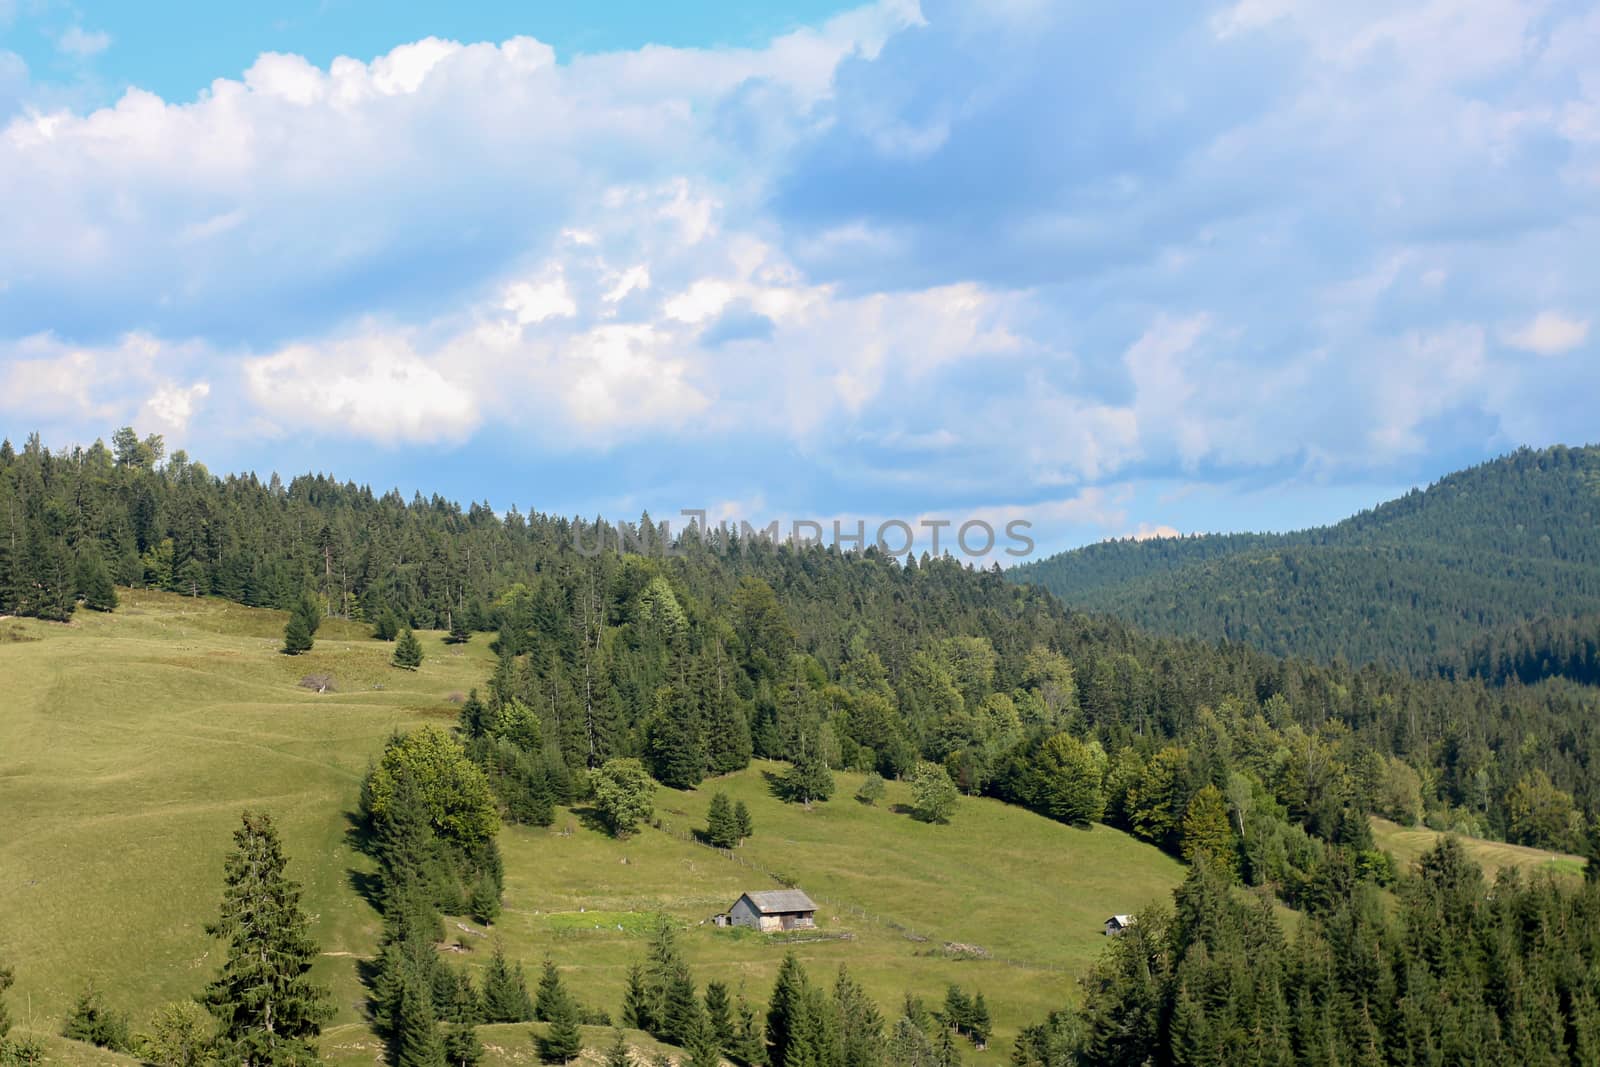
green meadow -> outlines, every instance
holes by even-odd
[[[482,635],[461,650],[421,633],[426,659],[417,673],[388,667],[391,646],[369,640],[365,628],[327,620],[307,656],[279,655],[283,614],[155,593],[126,592],[116,614],[80,613],[69,626],[10,619],[0,625],[0,951],[18,972],[10,1003],[23,1028],[51,1033],[89,979],[139,1027],[159,1005],[196,994],[215,971],[218,946],[203,930],[216,913],[223,858],[242,807],[265,808],[277,819],[322,950],[321,976],[335,991],[338,1013],[321,1042],[327,1058],[371,1063],[381,1047],[365,1022],[359,966],[374,953],[380,920],[359,889],[373,867],[352,845],[351,820],[362,775],[390,733],[426,721],[453,722],[458,698],[488,676],[493,660]],[[1104,916],[1167,900],[1183,869],[1158,851],[1111,829],[1075,830],[994,801],[963,798],[950,825],[922,825],[896,809],[910,797],[898,782],[874,808],[852,799],[859,778],[840,773],[835,799],[808,809],[775,800],[766,780],[780,765],[761,763],[690,792],[657,791],[659,826],[619,842],[594,829],[585,810],[561,810],[550,828],[507,827],[500,835],[506,866],[505,911],[492,929],[450,918],[443,951],[452,962],[481,968],[497,937],[535,980],[541,959],[554,958],[584,1006],[617,1014],[628,964],[641,956],[658,914],[668,917],[701,985],[716,978],[763,1004],[783,952],[793,949],[820,982],[846,964],[892,1018],[907,991],[937,1003],[950,982],[984,994],[995,1017],[995,1039],[972,1063],[1004,1063],[1017,1029],[1074,1000],[1076,979],[1102,949]],[[794,882],[819,901],[818,935],[792,944],[708,922],[746,890],[772,888]],[[731,857],[691,840],[717,789],[750,805],[756,834]],[[492,1060],[534,1061],[527,1025],[483,1028]],[[52,1061],[94,1063],[96,1054],[53,1041]],[[299,684],[311,674],[333,676],[333,690],[319,694]]]

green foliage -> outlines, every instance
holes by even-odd
[[[921,761],[914,770],[911,779],[913,795],[912,814],[918,820],[931,823],[947,823],[954,812],[958,798],[958,790],[948,774],[940,765],[927,761]]]
[[[101,993],[91,981],[79,996],[63,1025],[62,1036],[120,1052],[132,1052],[132,1044],[126,1015],[114,1011],[107,1006]]]
[[[455,645],[463,645],[469,642],[472,633],[466,624],[466,612],[452,612],[449,629],[445,638],[445,643]]]
[[[737,841],[741,844],[754,835],[753,817],[748,806],[744,800],[740,799],[734,805],[732,815],[732,822]]]
[[[111,612],[118,606],[118,599],[114,584],[98,545],[92,545],[79,556],[76,574],[76,594],[82,598],[85,607],[96,611]]]
[[[1022,1065],[1180,1063],[1581,1063],[1600,1030],[1600,1017],[1587,994],[1572,995],[1571,976],[1590,972],[1600,951],[1600,888],[1504,879],[1491,890],[1454,840],[1447,838],[1418,862],[1417,874],[1400,885],[1397,908],[1388,907],[1371,888],[1351,892],[1301,924],[1294,940],[1285,937],[1270,906],[1242,902],[1208,862],[1198,862],[1174,897],[1174,911],[1153,910],[1107,946],[1104,957],[1085,981],[1082,1008],[1057,1015],[1019,1037],[1014,1062]]]
[[[298,613],[293,613],[285,625],[283,645],[281,651],[288,655],[297,655],[311,650],[313,646],[313,638],[304,617]]]
[[[221,973],[207,988],[205,1000],[220,1024],[219,1042],[235,1057],[257,1064],[294,1064],[316,1059],[314,1040],[333,1011],[327,991],[312,981],[309,973],[319,950],[309,935],[309,920],[300,907],[300,887],[284,875],[286,863],[276,829],[266,813],[245,811],[234,835],[234,849],[225,862],[225,887],[218,921],[207,929],[227,942]]]
[[[391,1054],[395,1067],[444,1067],[446,1062],[444,1042],[437,1027],[430,990],[415,973],[404,978],[394,1018],[391,1024]]]
[[[535,1017],[548,1024],[545,1032],[536,1037],[536,1043],[541,1060],[547,1063],[566,1063],[578,1057],[582,1050],[579,1008],[561,981],[559,972],[551,961],[546,960],[539,987],[538,999],[535,1009]]]
[[[883,798],[886,792],[886,787],[883,779],[877,772],[873,771],[868,774],[855,794],[855,798],[860,802],[869,806],[874,805]]]
[[[725,793],[719,791],[713,794],[709,807],[705,835],[706,841],[716,847],[730,849],[737,846],[741,839],[740,828],[733,807]]]
[[[1043,586],[1084,609],[1113,613],[1151,631],[1247,642],[1274,653],[1430,670],[1436,665],[1494,675],[1543,676],[1537,662],[1514,654],[1493,667],[1485,645],[1467,646],[1545,617],[1600,613],[1600,589],[1579,577],[1600,565],[1600,524],[1595,523],[1600,447],[1539,449],[1524,449],[1480,466],[1449,475],[1424,491],[1416,491],[1332,526],[1277,535],[1231,534],[1105,542],[1011,569],[1006,577]]]
[[[809,806],[813,802],[827,801],[832,795],[835,787],[834,777],[816,739],[801,735],[799,748],[788,771],[783,775],[778,784],[778,791],[784,799]]]
[[[474,765],[458,741],[448,733],[432,725],[423,725],[410,733],[391,739],[366,782],[367,807],[371,815],[382,818],[395,791],[398,779],[409,776],[415,784],[432,830],[445,840],[463,848],[479,846],[490,840],[498,829],[500,818],[484,772]]]
[[[399,635],[391,661],[393,666],[414,671],[420,667],[423,657],[421,646],[411,629],[407,626]]]
[[[373,638],[382,641],[395,641],[400,632],[401,626],[399,618],[390,606],[384,605],[378,613],[373,628]]]
[[[137,1035],[134,1042],[136,1054],[142,1059],[159,1067],[201,1067],[212,1058],[215,1040],[215,1021],[200,1004],[191,999],[167,1004],[157,1011],[152,1019],[148,1032]]]
[[[613,1030],[613,1039],[605,1054],[604,1067],[637,1067],[637,1063],[626,1041],[623,1031],[619,1028]]]
[[[591,788],[594,794],[596,807],[609,832],[618,837],[628,836],[652,817],[654,785],[641,763],[635,758],[610,759],[591,776]]]
[[[1224,798],[1215,785],[1207,784],[1195,793],[1188,806],[1182,825],[1182,853],[1185,859],[1193,863],[1203,858],[1232,877],[1237,871],[1237,844]]]
[[[528,992],[521,964],[508,961],[502,944],[497,940],[483,981],[482,1002],[483,1022],[498,1023],[531,1021],[533,1017],[533,1002]]]

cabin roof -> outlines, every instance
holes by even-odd
[[[797,889],[748,892],[743,894],[743,899],[748,899],[754,908],[761,914],[781,914],[803,912],[816,912],[817,905],[803,892]]]
[[[1134,916],[1126,914],[1120,914],[1109,917],[1106,921],[1108,924],[1113,922],[1120,926],[1127,926],[1132,924],[1136,921]]]

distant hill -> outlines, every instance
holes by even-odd
[[[1275,653],[1379,663],[1422,671],[1451,658],[1491,633],[1542,617],[1568,617],[1600,611],[1600,447],[1526,449],[1467,470],[1331,526],[1278,535],[1238,534],[1100,543],[1016,568],[1011,578],[1045,587],[1073,607],[1114,613],[1152,631],[1240,641]]]

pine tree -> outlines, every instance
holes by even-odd
[[[501,908],[501,892],[493,879],[485,875],[480,877],[473,883],[468,902],[469,913],[474,920],[485,925],[492,925],[499,916]]]
[[[393,666],[405,669],[416,670],[421,666],[423,656],[420,643],[409,627],[402,631],[396,643],[396,647],[391,660]]]
[[[297,655],[311,650],[313,646],[313,638],[302,615],[298,613],[292,613],[286,625],[284,633],[284,643],[281,651],[288,655]]]
[[[737,843],[742,845],[744,841],[753,836],[754,831],[751,812],[743,799],[736,802],[733,814]]]
[[[497,1023],[531,1021],[533,1014],[533,1006],[528,992],[520,963],[513,966],[507,961],[502,944],[497,941],[490,963],[486,969],[483,985],[483,1018],[485,1023]]]
[[[465,613],[459,611],[452,614],[450,626],[444,641],[449,644],[466,644],[470,639],[471,633],[467,626]]]
[[[709,843],[718,848],[731,849],[739,843],[738,826],[733,809],[726,794],[719,791],[713,795],[708,809],[706,838]]]
[[[238,1059],[261,1065],[306,1063],[316,1059],[314,1039],[333,1012],[328,991],[313,983],[309,974],[319,949],[308,933],[309,920],[300,907],[300,887],[283,875],[286,862],[274,824],[266,813],[246,811],[234,836],[235,848],[225,862],[226,884],[218,922],[207,931],[228,941],[222,972],[208,987],[205,1001],[222,1025],[219,1039]]]
[[[882,1016],[861,985],[851,977],[845,967],[841,964],[833,995],[833,1013],[837,1027],[836,1042],[837,1062],[855,1067],[877,1067],[884,1062],[886,1050]]]

